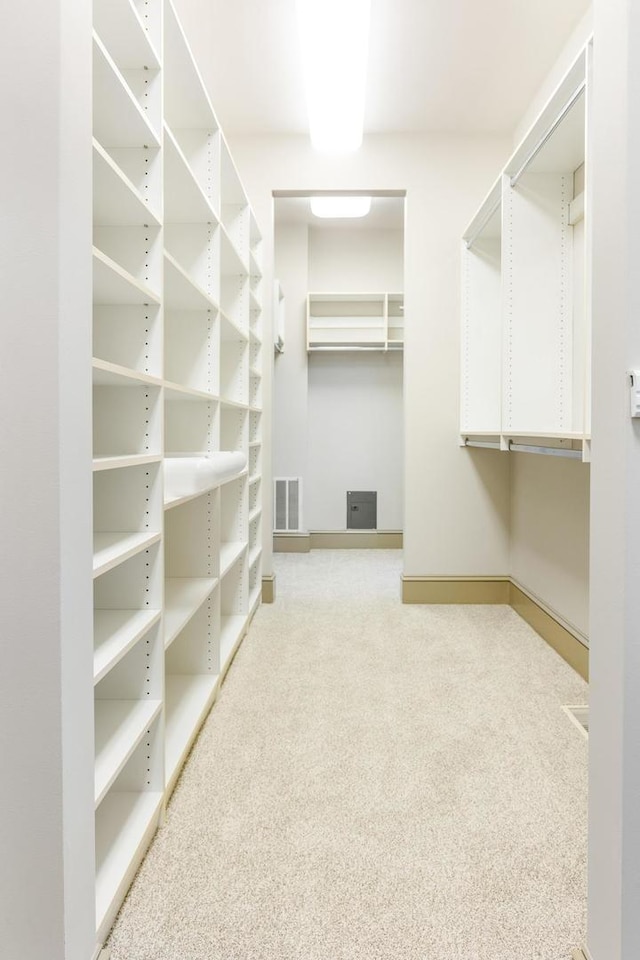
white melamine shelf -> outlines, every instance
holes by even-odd
[[[106,456],[94,457],[93,462],[93,473],[107,470],[120,469],[157,463],[161,462],[162,457],[158,455],[125,455],[121,456]]]
[[[221,673],[226,666],[245,630],[247,619],[244,615],[229,615],[221,617],[220,654]]]
[[[257,448],[262,446],[262,441],[260,440],[256,440],[258,441],[250,441],[249,444],[249,448]]]
[[[222,579],[234,565],[242,555],[246,547],[246,541],[234,541],[232,542],[223,542],[220,546],[220,578]]]
[[[160,304],[160,295],[140,282],[95,246],[93,252],[93,304],[122,305]]]
[[[252,476],[249,478],[249,485],[252,485],[260,481],[262,478],[261,474],[257,474]]]
[[[249,338],[248,332],[241,329],[239,325],[234,322],[228,315],[221,311],[220,314],[221,322],[221,340],[226,341],[243,341],[248,342]]]
[[[259,379],[263,378],[262,377],[262,375],[260,371],[256,368],[252,366],[249,369],[250,376]]]
[[[161,225],[157,215],[153,212],[137,189],[98,142],[94,138],[93,145],[93,221],[95,225],[107,226],[130,225],[142,226],[147,225]]]
[[[206,674],[202,675],[167,675],[165,698],[166,705],[165,760],[166,781],[170,784],[186,757],[188,750],[215,697],[218,681],[218,674]]]
[[[242,402],[230,400],[220,396],[220,406],[231,409],[244,410],[246,409],[246,404],[242,403]]]
[[[165,268],[165,306],[170,309],[199,310],[212,310],[217,311],[218,306],[201,287],[196,284],[186,272],[166,250],[164,254]]]
[[[249,256],[250,274],[252,278],[259,279],[263,276],[261,267],[253,251],[251,249]]]
[[[128,387],[151,386],[162,386],[163,381],[157,377],[93,357],[93,385],[98,386],[113,386]]]
[[[215,402],[219,399],[217,395],[178,384],[165,381],[165,396],[167,400],[182,402],[196,402],[200,401]]]
[[[165,123],[164,160],[165,180],[166,184],[164,218],[166,223],[175,224],[195,224],[200,223],[219,224],[217,216],[207,197],[202,190],[184,154],[170,128]]]
[[[260,301],[253,290],[250,290],[250,305],[252,310],[256,312],[256,314],[261,312],[262,308]]]
[[[94,612],[94,683],[98,683],[122,658],[161,618],[161,610],[138,609],[121,610],[99,609]]]
[[[169,646],[208,598],[218,583],[217,578],[167,578],[165,582],[165,602],[164,635],[165,648]]]
[[[223,224],[221,224],[221,235],[222,239],[221,248],[221,276],[249,276],[249,268]]]
[[[248,409],[252,413],[258,413],[258,414],[263,412],[262,406],[258,406],[251,404]]]
[[[104,930],[105,923],[124,894],[147,842],[151,837],[158,820],[163,800],[163,793],[158,791],[138,792],[114,792],[107,795],[100,806],[96,824],[96,906],[97,928],[105,937],[109,929]]]
[[[95,775],[95,803],[97,807],[100,803],[147,730],[162,710],[162,700],[105,700],[95,700],[95,734],[96,752]]]
[[[262,510],[261,506],[256,506],[249,514],[248,521],[250,525],[257,517],[261,516]]]
[[[257,562],[260,558],[262,553],[262,547],[255,547],[251,552],[249,556],[249,568],[252,568]]]
[[[159,69],[160,63],[158,55],[132,0],[103,0],[94,3],[94,26],[97,33],[117,62],[124,67]]]
[[[132,94],[118,68],[99,37],[94,33],[93,81],[94,103],[94,132],[99,142],[107,148],[128,148],[149,146],[160,147],[160,139]]]
[[[146,532],[94,532],[94,543],[93,574],[94,578],[100,576],[136,554],[158,542],[161,538],[158,532],[152,533]]]

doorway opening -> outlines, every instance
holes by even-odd
[[[274,224],[275,282],[274,305],[275,357],[273,407],[274,550],[301,553],[314,548],[367,547],[402,548],[403,527],[404,451],[403,366],[405,331],[404,288],[404,192],[373,193],[367,215],[355,217],[316,216],[310,202],[323,192],[274,193]],[[363,201],[362,194],[340,194],[340,199]]]

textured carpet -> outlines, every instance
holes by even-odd
[[[308,555],[276,555],[278,602],[260,608],[174,793],[167,815],[109,938],[113,960],[563,960],[584,938],[586,923],[586,741],[561,709],[563,703],[586,703],[586,685],[510,608],[498,606],[402,606],[399,601],[400,552],[374,551],[315,551]]]

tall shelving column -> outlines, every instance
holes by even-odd
[[[165,302],[165,457],[191,453],[210,454],[220,449],[219,397],[220,321],[220,133],[215,115],[172,5],[165,4],[164,60],[164,133],[165,237],[164,268]],[[218,543],[220,535],[220,489],[212,489],[198,494],[165,500],[165,707],[166,725],[165,758],[167,791],[172,789],[195,735],[215,698],[220,671],[220,604]]]
[[[262,421],[263,402],[262,397],[263,345],[262,316],[262,307],[264,292],[262,269],[262,241],[259,229],[252,213],[249,226],[250,248],[249,252],[250,262],[250,395],[248,460],[249,464],[249,583],[249,614],[253,612],[260,603],[262,578],[262,481],[261,477]]]
[[[93,418],[94,426],[94,663],[95,706],[96,920],[99,940],[106,934],[158,821],[163,799],[162,715],[163,675],[161,632],[162,588],[162,286],[162,207],[160,45],[162,9],[159,2],[134,3],[130,0],[96,0],[94,7],[94,137],[93,148],[94,204]]]

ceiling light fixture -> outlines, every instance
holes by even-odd
[[[348,218],[360,218],[366,216],[371,210],[371,197],[367,196],[317,196],[310,198],[311,211],[315,217],[327,219]]]
[[[370,0],[297,0],[298,22],[304,72],[311,141],[315,149],[327,152],[348,152],[356,150],[362,144],[370,15]]]

